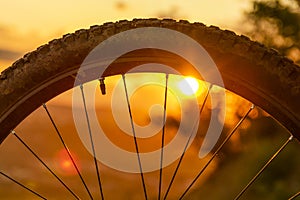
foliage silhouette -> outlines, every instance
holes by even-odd
[[[246,34],[250,35],[252,38],[261,42],[268,46],[276,49],[293,60],[298,64],[300,64],[300,0],[292,0],[288,1],[288,4],[284,4],[282,0],[254,0],[252,3],[252,10],[247,11],[245,14],[247,22],[251,25],[250,30],[246,31]]]

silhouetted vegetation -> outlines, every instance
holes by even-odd
[[[252,38],[261,42],[270,47],[274,48],[278,50],[282,53],[286,55],[299,64],[300,64],[300,0],[292,0],[288,1],[276,0],[255,0],[251,3],[253,4],[252,10],[247,11],[245,14],[247,22],[251,23],[251,28],[247,32]]]

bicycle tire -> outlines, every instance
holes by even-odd
[[[113,23],[106,23],[100,26],[92,26],[86,30],[79,30],[74,33],[65,35],[59,39],[55,39],[33,51],[17,61],[10,67],[0,74],[0,143],[6,138],[10,131],[15,127],[27,116],[42,104],[59,94],[73,87],[77,71],[84,59],[93,48],[106,39],[120,32],[141,27],[160,27],[172,29],[188,35],[202,45],[214,61],[220,72],[225,84],[225,88],[249,100],[266,111],[291,132],[300,141],[300,108],[299,104],[300,90],[300,67],[287,58],[257,42],[252,41],[245,36],[238,36],[234,32],[220,29],[214,26],[208,27],[201,23],[192,23],[182,20],[178,21],[167,19],[135,19],[131,21],[124,20]],[[168,65],[173,65],[177,62],[184,62],[179,58],[168,53],[149,53],[146,58],[144,52],[152,52],[148,50],[132,52],[115,62],[115,67],[110,68],[105,72],[105,76],[124,73],[136,64],[161,61]],[[134,59],[123,59],[127,56]],[[118,67],[121,62],[122,67]]]

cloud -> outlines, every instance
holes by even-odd
[[[122,11],[126,9],[127,8],[127,4],[121,1],[119,1],[115,3],[115,6],[117,10]]]
[[[21,54],[20,52],[12,51],[4,49],[0,49],[0,60],[15,60],[22,55]]]

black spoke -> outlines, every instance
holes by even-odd
[[[213,84],[210,84],[210,85],[207,92],[202,104],[200,110],[200,116],[202,112],[206,103],[211,90],[213,86]]]
[[[93,153],[94,162],[96,170],[98,183],[100,191],[101,197],[103,200],[104,198],[102,187],[100,176],[98,165],[96,157],[96,154],[94,144],[93,138],[90,125],[90,122],[87,110],[85,98],[83,89],[83,85],[80,85],[84,107],[87,123],[89,135]]]
[[[168,186],[167,190],[163,199],[165,200],[166,199],[168,195],[172,185],[174,181],[178,171],[181,164],[187,148],[191,138],[192,138],[193,132],[196,127],[196,125],[194,125],[193,129],[184,148],[183,152],[180,158],[175,170],[173,174],[170,182]],[[211,89],[214,86],[211,84],[207,92],[202,104],[199,112],[200,114],[200,116],[206,103]]]
[[[168,79],[169,75],[167,73],[166,75],[165,89],[164,98],[164,105],[163,122],[162,132],[161,145],[161,151],[160,164],[159,181],[159,187],[158,196],[158,200],[160,200],[161,194],[162,181],[163,163],[163,156],[164,150],[163,152],[165,136],[166,121],[166,117],[167,101],[168,83]]]
[[[249,114],[254,108],[254,105],[252,105],[245,115],[244,115],[236,125],[231,131],[222,143],[214,153],[207,163],[205,165],[198,174],[193,180],[186,190],[184,192],[179,199],[182,199],[187,193],[198,179],[206,169],[215,157],[220,151],[223,147],[228,141],[238,128],[246,118]]]
[[[130,116],[131,128],[132,126],[132,131],[134,138],[135,149],[137,154],[137,156],[139,167],[142,183],[144,194],[146,200],[148,199],[146,188],[144,177],[141,161],[140,156],[137,140],[135,131],[133,119],[131,110],[130,103],[128,95],[127,87],[125,79],[125,75],[123,73],[122,77],[125,90],[125,93],[127,102],[128,110]]]
[[[40,198],[45,200],[47,199],[38,193],[29,188],[16,180],[4,173],[0,171],[0,174],[9,179],[23,188],[30,192],[38,197],[40,197]]]
[[[23,141],[22,138],[19,137],[15,131],[10,132],[28,149],[26,150],[29,150],[39,161],[54,177],[70,192],[76,199],[80,199],[64,182],[48,167],[46,163],[42,161],[40,157]]]
[[[288,200],[292,200],[299,196],[300,196],[300,191],[298,192],[289,198]]]
[[[268,161],[259,171],[250,181],[242,190],[235,198],[235,200],[238,200],[245,192],[253,183],[261,174],[268,166],[279,154],[289,143],[291,140],[292,142],[293,136],[290,136],[286,142],[278,149],[278,151],[274,153],[274,154]]]
[[[74,160],[69,149],[64,141],[64,140],[55,123],[46,105],[47,104],[43,104],[43,106],[52,124],[55,129],[58,136],[61,142],[69,157],[74,167],[75,168],[78,175],[81,180],[81,181],[85,188],[90,198],[90,199],[94,199],[93,198],[83,178],[79,170],[79,169]]]

